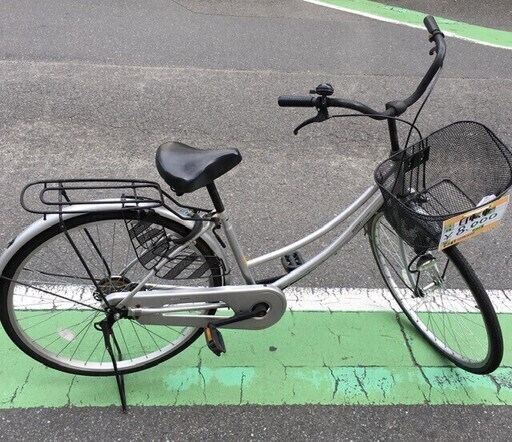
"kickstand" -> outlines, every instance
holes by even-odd
[[[103,333],[105,347],[111,358],[114,370],[122,407],[123,414],[127,412],[126,397],[124,379],[124,375],[120,374],[117,367],[117,360],[121,360],[122,360],[122,354],[119,346],[112,329],[112,326],[115,321],[112,315],[108,315],[105,319],[95,324],[95,328],[102,331]],[[111,341],[111,337],[118,354],[117,359],[112,348]]]

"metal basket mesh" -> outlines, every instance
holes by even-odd
[[[212,276],[211,267],[221,267],[217,257],[202,255],[192,247],[187,247],[171,259],[167,258],[181,246],[175,242],[177,238],[175,233],[161,225],[152,222],[141,212],[141,219],[135,219],[125,220],[126,227],[138,260],[147,270],[157,270],[156,275],[160,278],[168,280],[184,280],[207,279]],[[159,265],[163,259],[167,261],[164,265]]]
[[[491,196],[496,199],[505,193],[512,184],[512,152],[489,129],[479,123],[462,121],[450,125],[437,131],[413,145],[391,157],[377,167],[375,174],[375,179],[383,194],[385,216],[403,240],[417,250],[426,250],[438,248],[443,221],[477,207],[483,198]]]

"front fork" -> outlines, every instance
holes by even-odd
[[[412,285],[414,288],[414,293],[416,297],[424,297],[428,292],[444,285],[445,282],[446,266],[441,275],[436,258],[428,252],[417,256],[408,264],[407,272],[410,281],[416,280]],[[425,283],[430,279],[432,281],[421,287],[420,286],[420,278],[422,274],[427,276],[424,280]]]

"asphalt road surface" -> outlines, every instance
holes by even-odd
[[[512,5],[508,2],[500,0],[488,0],[484,2],[477,0],[466,0],[462,2],[455,0],[439,0],[426,2],[423,0],[381,0],[380,3],[401,7],[413,10],[427,12],[432,15],[496,29],[511,31],[512,27],[511,16],[512,18]]]
[[[16,0],[2,0],[0,7],[0,136],[3,213],[0,240],[4,245],[35,217],[21,211],[18,194],[27,181],[55,177],[133,177],[160,180],[153,163],[157,146],[170,138],[204,148],[239,148],[245,160],[218,183],[249,256],[254,256],[300,238],[335,215],[371,183],[374,166],[384,159],[388,150],[385,125],[362,119],[336,120],[306,128],[295,138],[291,130],[311,114],[311,110],[277,108],[277,95],[304,94],[324,80],[334,85],[337,96],[357,100],[382,109],[385,102],[410,95],[431,61],[426,32],[297,1],[251,1],[149,0],[144,2],[92,0],[87,2]],[[181,439],[272,440],[343,439],[347,440],[509,438],[510,407],[424,407],[322,407],[318,406],[142,408],[132,407],[127,418],[116,409],[10,410],[0,412],[0,439]],[[448,54],[442,76],[419,121],[424,134],[457,120],[477,120],[491,127],[506,143],[511,144],[512,52],[448,38]],[[341,254],[301,282],[302,286],[337,287],[383,287],[364,235],[359,235]],[[488,288],[506,289],[510,287],[510,216],[501,228],[463,248]],[[507,28],[491,11],[474,23]],[[204,192],[181,198],[195,204],[206,203]],[[470,11],[453,10],[451,18],[466,19]]]

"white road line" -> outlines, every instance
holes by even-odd
[[[355,9],[348,8],[324,2],[320,0],[302,0],[304,1],[313,4],[354,14],[377,20],[395,24],[403,25],[409,27],[424,30],[424,26],[411,24],[403,21],[397,20],[392,19],[375,14],[359,11]]]
[[[292,311],[331,312],[351,312],[400,311],[400,308],[391,294],[387,289],[347,288],[321,288],[291,287],[284,290],[287,301],[288,309]],[[43,285],[40,290],[20,286],[16,287],[16,295],[15,304],[17,308],[29,310],[47,310],[86,309],[81,305],[74,304],[73,300],[81,302],[98,308],[100,304],[92,299],[93,289],[89,286],[83,286]],[[499,313],[512,313],[512,290],[487,290],[495,309]],[[467,312],[468,305],[467,301],[462,304],[456,300],[466,297],[470,292],[462,290],[452,290],[454,302],[449,306],[451,311]],[[449,299],[445,297],[438,307],[439,311],[447,305]],[[435,304],[430,303],[422,311],[431,311],[435,308]],[[423,298],[415,298],[420,304],[424,304]],[[59,295],[52,298],[49,292]],[[471,310],[477,312],[476,308]]]
[[[388,311],[402,311],[388,289],[342,288],[308,288],[292,287],[285,290],[289,310],[294,311]],[[512,290],[486,290],[497,313],[512,313]],[[470,292],[466,290],[451,290],[454,300],[466,298]],[[460,309],[461,303],[454,303],[450,306],[452,311],[467,312],[467,302],[463,304],[464,309]],[[435,306],[431,303],[428,305],[418,311],[434,311]],[[437,310],[441,311],[443,306],[439,305]],[[422,298],[416,298],[419,302],[423,303]],[[447,306],[447,298],[443,302]],[[476,308],[471,311],[477,312]]]
[[[379,15],[360,11],[356,9],[353,9],[324,2],[320,0],[302,0],[304,1],[313,4],[354,14],[389,23],[396,24],[418,29],[425,30],[424,26],[393,19]],[[511,49],[509,46],[492,43],[478,39],[458,34],[454,32],[447,31],[443,29],[443,33],[447,36],[467,41],[478,44],[504,49]]]

